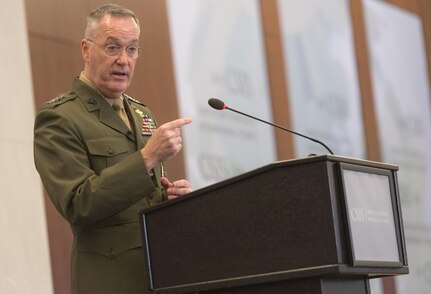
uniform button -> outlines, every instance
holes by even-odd
[[[93,105],[97,104],[97,101],[95,99],[91,98],[88,100],[88,104],[93,104]]]
[[[132,133],[130,130],[128,131],[127,132],[128,135],[132,135]]]
[[[115,152],[111,147],[108,151],[109,155],[113,155]]]

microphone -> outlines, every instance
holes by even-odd
[[[294,134],[312,141],[319,144],[325,148],[330,154],[335,155],[332,151],[327,145],[320,141],[311,137],[304,135],[286,128],[269,122],[253,116],[244,113],[236,110],[229,107],[222,101],[216,98],[211,98],[208,100],[208,104],[213,108],[217,110],[222,110],[226,109],[237,113],[262,122],[283,130]]]

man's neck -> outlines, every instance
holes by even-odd
[[[90,80],[87,77],[84,72],[85,71],[82,71],[79,77],[79,79],[95,90],[98,93],[102,96],[109,101],[109,100],[114,99],[123,98],[123,96],[121,95],[118,97],[108,97],[99,91],[95,84]]]

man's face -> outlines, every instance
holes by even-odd
[[[83,58],[85,62],[84,74],[97,88],[102,94],[109,98],[118,98],[127,90],[132,80],[136,58],[129,57],[124,49],[130,46],[138,47],[139,29],[135,21],[130,17],[120,17],[105,15],[96,28],[96,35],[90,40],[84,38],[81,42],[81,46]],[[106,45],[122,46],[121,52],[114,56],[109,56],[105,50]]]

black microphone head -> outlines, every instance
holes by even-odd
[[[208,103],[211,107],[215,109],[220,110],[226,109],[226,106],[224,102],[216,98],[210,98],[208,101]]]

